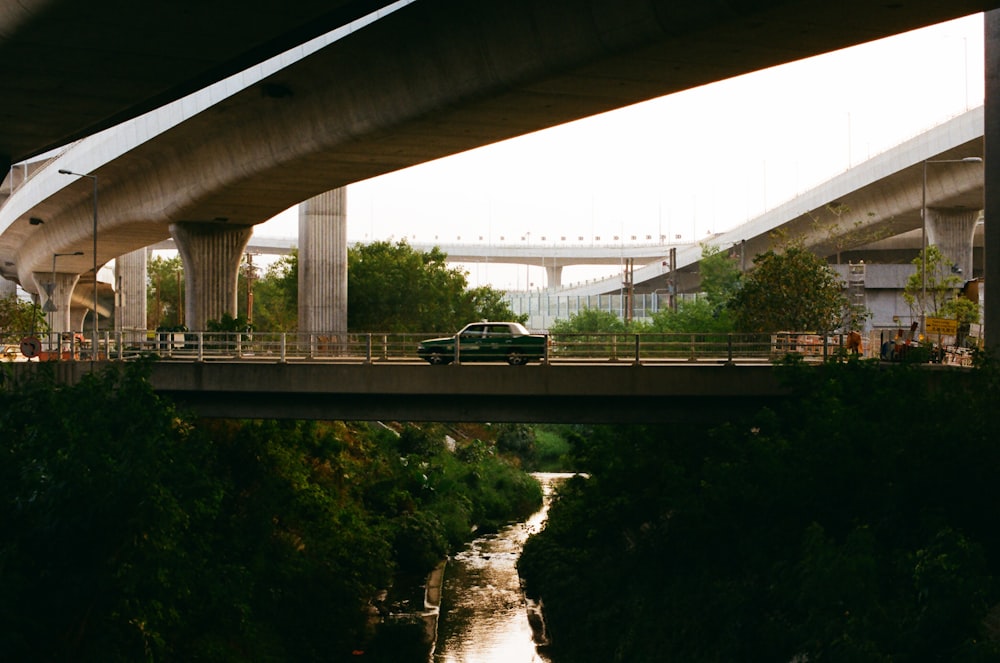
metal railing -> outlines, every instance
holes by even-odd
[[[105,331],[101,337],[95,354],[90,338],[81,332],[51,333],[42,338],[42,348],[36,360],[49,361],[131,360],[151,355],[163,360],[210,361],[258,361],[275,362],[314,361],[363,363],[417,361],[416,347],[421,340],[450,335],[386,333],[303,334],[270,332],[219,333],[213,332],[157,333],[135,343],[134,332],[124,333]],[[743,363],[769,363],[793,354],[807,361],[822,361],[846,354],[846,334],[821,335],[812,333],[784,332],[773,334],[704,333],[597,333],[548,335],[543,364],[614,362],[651,365],[684,362]],[[0,360],[25,361],[16,350],[16,344],[6,344]],[[465,359],[460,355],[455,364]]]

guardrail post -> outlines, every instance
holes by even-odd
[[[365,363],[370,364],[372,363],[372,351],[373,347],[372,334],[367,332],[366,337],[366,358]]]
[[[286,363],[287,359],[287,333],[282,332],[280,338],[280,363]]]
[[[197,354],[197,361],[204,361],[204,332],[198,331],[196,336],[198,349]]]
[[[617,361],[617,334],[612,334],[611,341],[612,346],[611,349],[611,355],[610,359],[613,361]]]
[[[696,336],[693,332],[690,336],[690,355],[688,361],[692,362],[696,362],[697,360],[696,340]]]
[[[732,333],[727,333],[727,358],[726,365],[734,365],[733,350],[733,337]]]
[[[829,334],[825,332],[823,334],[823,341],[822,345],[823,351],[823,359],[825,363],[828,360],[829,356],[828,348],[829,342]]]
[[[456,365],[460,365],[460,335],[456,334],[454,337],[454,362]]]
[[[634,362],[637,366],[640,364],[640,336],[638,333],[634,335]]]

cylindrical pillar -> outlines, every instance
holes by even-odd
[[[186,299],[185,304],[185,319],[187,327],[194,331],[204,331],[208,320],[220,320],[226,313],[235,318],[237,314],[237,279],[242,256],[252,235],[252,226],[229,226],[222,224],[187,222],[178,222],[170,225],[170,230],[184,265]]]
[[[346,188],[339,188],[319,195],[299,204],[298,257],[298,332],[306,334],[333,335],[347,332],[347,244],[346,221]]]
[[[122,332],[123,343],[133,345],[138,344],[145,340],[147,320],[146,282],[147,278],[147,250],[142,248],[117,257],[115,263],[115,275],[117,296],[115,330]]]
[[[561,276],[563,269],[563,265],[545,265],[546,275],[546,288],[553,288],[561,286]]]
[[[935,245],[947,261],[951,262],[964,280],[973,279],[973,244],[975,228],[981,214],[980,210],[927,208],[927,237],[928,245]]]

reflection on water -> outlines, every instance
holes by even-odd
[[[531,533],[539,530],[545,520],[552,487],[570,474],[539,473],[534,475],[542,484],[545,494],[544,506],[526,522],[510,526],[497,533],[477,539],[449,561],[446,569],[436,651],[433,658],[435,663],[543,663],[549,660],[536,651],[515,564],[525,541]]]

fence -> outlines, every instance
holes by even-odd
[[[80,333],[51,334],[44,340],[37,360],[47,361],[132,360],[146,355],[165,360],[209,361],[331,361],[354,362],[417,361],[416,348],[422,339],[452,335],[374,333],[310,334],[259,332],[233,333],[196,332],[154,334],[141,343],[128,342],[129,333],[103,332],[96,353],[91,351],[92,340]],[[771,362],[791,354],[800,356],[809,361],[820,361],[846,353],[846,334],[824,335],[793,332],[774,334],[700,333],[619,333],[549,334],[544,364],[583,362],[623,362],[647,364],[702,361],[720,363]],[[5,346],[3,361],[26,361],[10,347]]]

